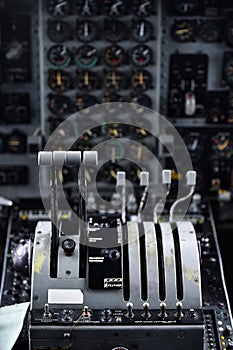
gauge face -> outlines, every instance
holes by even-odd
[[[54,70],[50,69],[48,75],[48,84],[51,89],[57,92],[62,92],[66,91],[70,89],[72,85],[72,82],[71,77],[69,73],[61,70]]]
[[[227,21],[225,29],[225,33],[226,43],[227,41],[228,46],[233,47],[233,20],[228,20],[230,21]]]
[[[77,21],[76,26],[76,35],[78,39],[79,40],[83,42],[89,42],[94,41],[97,37],[97,25],[95,22],[87,21]]]
[[[80,47],[76,50],[75,57],[75,63],[82,69],[89,69],[93,68],[97,64],[99,57],[97,51],[97,49],[92,46],[88,45],[85,45]]]
[[[152,76],[149,71],[143,70],[137,70],[139,71],[135,71],[132,76],[131,81],[133,88],[137,91],[144,91],[149,89],[152,88],[152,84],[153,80]]]
[[[69,49],[64,45],[53,45],[49,50],[47,54],[47,57],[49,61],[53,68],[64,68],[70,65],[70,64],[72,60],[72,55]]]
[[[189,42],[193,42],[195,41],[196,31],[196,21],[190,20],[175,20],[175,21],[171,28],[171,35],[174,40],[178,42],[184,42],[182,43]]]
[[[124,102],[124,98],[120,95],[115,93],[105,93],[103,100],[103,103],[116,102]]]
[[[153,13],[153,9],[154,3],[153,5],[153,0],[133,0],[133,11],[136,16],[143,17],[149,16]]]
[[[111,42],[118,42],[122,40],[127,38],[128,31],[126,26],[124,22],[117,20],[105,20],[104,23],[104,35],[105,39]]]
[[[58,116],[63,116],[71,111],[71,101],[69,97],[64,95],[59,94],[55,95],[51,94],[47,97],[49,97],[48,107],[52,113]]]
[[[72,35],[72,29],[69,23],[65,21],[59,20],[49,20],[47,24],[47,34],[49,38],[51,41],[61,43],[59,42],[64,42],[70,39]]]
[[[149,21],[145,20],[134,20],[132,24],[132,28],[131,31],[133,39],[138,42],[144,42],[148,41],[153,38],[153,27],[151,23]]]
[[[99,83],[98,75],[94,72],[88,71],[79,71],[81,72],[77,72],[77,87],[81,90],[89,91],[93,90],[97,88]]]
[[[124,63],[125,63],[126,59],[126,54],[124,49],[118,45],[111,45],[105,49],[104,56],[104,60],[107,65],[111,67],[118,67]]]
[[[150,108],[152,107],[152,101],[150,97],[144,94],[139,94],[135,95],[132,95],[131,99],[131,103],[137,104],[141,106],[144,106]],[[142,110],[143,112],[143,109]]]
[[[213,136],[211,140],[212,142],[212,149],[216,155],[225,156],[223,157],[231,158],[233,155],[233,147],[232,138],[230,134],[229,133],[225,133],[219,132],[219,133]]]
[[[106,15],[113,17],[118,17],[125,14],[126,12],[125,4],[125,0],[105,0],[104,3],[104,10]]]
[[[131,58],[134,65],[138,67],[145,67],[152,63],[152,56],[153,54],[151,48],[145,45],[138,45],[132,49]]]
[[[197,10],[198,0],[175,0],[175,9],[177,13],[185,15],[191,14],[195,12]]]
[[[214,21],[208,20],[210,21],[203,21],[203,22],[200,27],[199,31],[199,35],[202,40],[209,43],[217,42],[221,41],[222,34],[221,27],[219,21]]]
[[[77,13],[84,17],[90,17],[98,14],[99,12],[98,4],[96,0],[77,0],[77,4],[76,9],[77,7]]]
[[[70,12],[71,7],[70,2],[69,0],[49,0],[47,5],[48,13],[53,16],[58,17],[63,17],[69,14]]]
[[[79,111],[86,108],[90,107],[98,103],[98,101],[96,97],[92,95],[86,94],[82,94],[84,95],[78,95],[76,99],[76,103],[75,104],[77,111]]]
[[[117,90],[125,89],[126,87],[126,79],[125,74],[124,74],[121,72],[111,71],[107,71],[106,73],[105,71],[104,82],[104,86],[106,89],[118,91]]]
[[[223,61],[223,77],[227,84],[233,87],[233,55],[229,54],[230,55],[226,55]]]

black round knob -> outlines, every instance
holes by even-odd
[[[233,331],[231,326],[229,325],[227,325],[224,331],[224,335],[228,336],[232,335]]]
[[[62,243],[62,247],[66,255],[70,256],[71,255],[72,255],[75,249],[76,244],[74,240],[72,239],[65,239]]]
[[[227,349],[233,349],[233,341],[229,340],[228,343]]]

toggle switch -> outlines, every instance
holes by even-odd
[[[143,310],[142,317],[146,318],[144,319],[149,319],[151,316],[151,314],[149,310],[149,303],[145,302],[143,305]]]
[[[133,309],[133,305],[130,301],[129,304],[128,302],[126,306],[127,308],[127,312],[125,316],[130,319],[134,317]]]
[[[166,303],[162,302],[160,305],[160,311],[158,315],[159,317],[163,319],[167,317],[166,308]]]

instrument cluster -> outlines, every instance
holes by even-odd
[[[118,0],[108,0],[103,2],[92,0],[79,0],[74,2],[68,1],[51,0],[43,2],[45,15],[43,35],[44,55],[44,65],[46,69],[46,78],[44,82],[45,93],[47,100],[46,112],[49,122],[57,117],[63,118],[67,115],[99,103],[116,102],[131,102],[151,108],[157,105],[153,97],[156,81],[156,37],[157,33],[156,22],[156,3],[152,0],[133,0],[129,2]],[[54,127],[50,127],[50,133]]]

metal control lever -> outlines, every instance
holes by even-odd
[[[42,151],[38,153],[38,166],[50,166],[50,177],[51,199],[52,232],[51,243],[51,267],[50,271],[51,277],[57,277],[57,263],[59,240],[59,233],[58,226],[59,228],[58,217],[58,200],[57,196],[58,174],[58,169],[62,168],[64,164],[65,165],[76,166],[80,166],[78,185],[80,194],[79,199],[79,205],[80,209],[79,212],[83,214],[82,220],[85,220],[86,218],[85,195],[87,190],[85,184],[85,166],[96,166],[98,162],[98,157],[96,151],[85,151],[82,153],[79,151]],[[85,165],[82,167],[79,165]]]
[[[162,171],[162,181],[163,187],[164,187],[166,192],[165,195],[165,200],[168,195],[170,191],[171,185],[171,170],[168,170],[166,169]],[[154,219],[154,223],[157,223],[158,219],[158,214],[159,208],[162,202],[163,198],[163,195],[158,201],[155,206],[154,209],[153,217]]]
[[[126,173],[122,171],[118,171],[117,174],[117,181],[116,185],[117,191],[121,192],[120,193],[121,199],[121,216],[122,224],[125,224],[126,222]]]
[[[137,221],[140,222],[142,221],[141,214],[142,216],[142,211],[146,203],[147,197],[148,197],[149,185],[149,172],[142,171],[140,174],[140,187],[141,187],[143,191],[141,197],[140,203],[139,204],[137,217]]]
[[[170,213],[169,218],[170,223],[174,223],[175,221],[174,216],[175,210],[178,205],[179,204],[190,198],[194,192],[196,184],[196,171],[187,171],[186,176],[186,185],[189,189],[189,190],[188,194],[183,197],[177,199],[172,205],[170,209]]]

